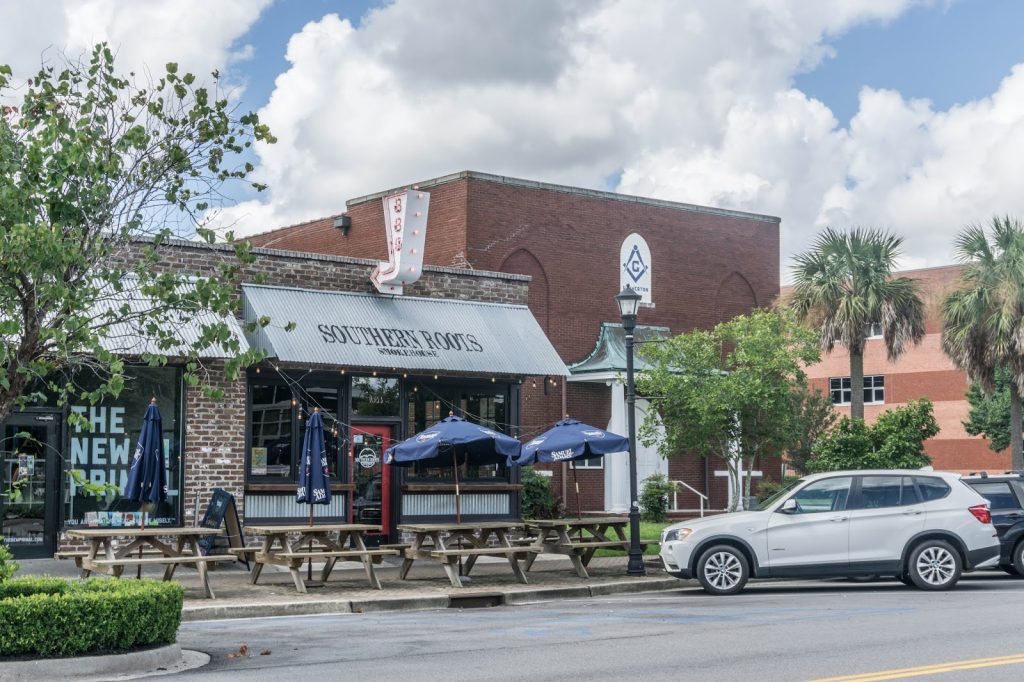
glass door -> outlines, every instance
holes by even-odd
[[[349,469],[352,473],[352,481],[355,487],[352,499],[350,518],[352,522],[380,525],[383,527],[383,537],[387,537],[390,531],[389,495],[390,483],[390,467],[384,466],[384,452],[392,443],[392,426],[388,425],[354,424],[351,430],[352,436]]]
[[[57,413],[19,413],[9,416],[0,432],[0,526],[4,541],[16,557],[25,558],[51,556],[56,548],[57,516],[60,477],[58,429],[59,421]]]

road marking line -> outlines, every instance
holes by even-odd
[[[1024,664],[1024,653],[1005,656],[976,659],[891,670],[816,679],[810,682],[876,682],[965,670],[1017,664]]]

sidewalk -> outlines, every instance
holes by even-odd
[[[398,559],[389,557],[375,569],[385,589],[377,591],[369,587],[361,563],[338,562],[325,586],[311,589],[305,595],[297,593],[287,569],[266,565],[257,585],[251,585],[244,564],[220,564],[210,575],[210,583],[218,598],[205,599],[195,571],[179,567],[174,578],[185,588],[184,621],[329,613],[357,613],[513,604],[559,599],[575,599],[621,593],[674,590],[689,584],[664,574],[656,557],[646,557],[648,576],[632,577],[626,575],[626,557],[594,558],[588,568],[590,579],[577,578],[568,558],[544,555],[536,559],[526,585],[516,582],[505,559],[484,557],[479,559],[464,589],[452,587],[439,563],[417,561],[406,580],[398,580]],[[73,578],[79,576],[73,562],[48,559],[20,560],[21,568],[17,575],[52,575]],[[160,566],[148,566],[143,569],[143,577],[160,579],[164,569]],[[314,564],[313,577],[318,577],[318,565]],[[134,577],[134,569],[128,569],[125,574]]]

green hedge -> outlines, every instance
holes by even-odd
[[[180,625],[183,591],[178,583],[149,580],[94,579],[71,582],[56,578],[18,578],[0,583],[0,656],[28,656],[41,657],[72,656],[81,654],[119,652],[146,646],[173,643]]]

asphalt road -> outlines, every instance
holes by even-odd
[[[967,576],[953,592],[927,593],[890,582],[859,584],[844,581],[755,583],[739,596],[713,598],[690,586],[677,591],[482,609],[274,618],[182,624],[180,645],[211,654],[211,664],[175,678],[245,681],[291,679],[364,680],[388,679],[415,680],[630,680],[816,680],[844,675],[857,682],[895,679],[1017,681],[1024,679],[1024,582],[996,572]],[[230,657],[243,644],[248,645],[248,656]]]

